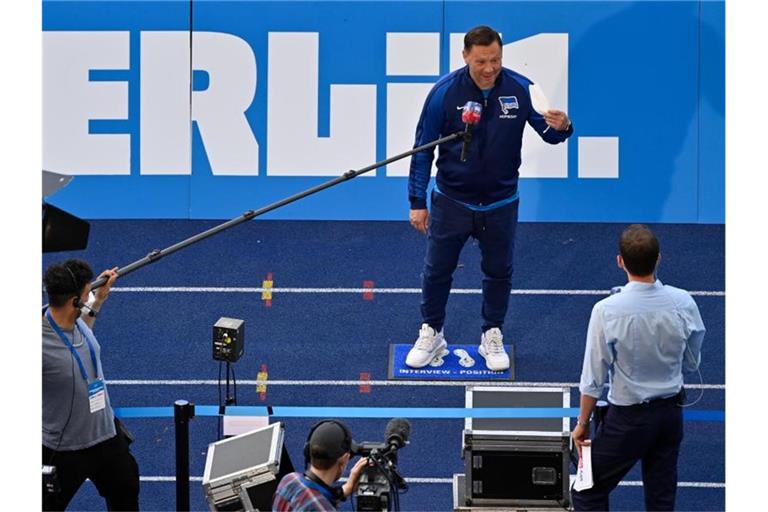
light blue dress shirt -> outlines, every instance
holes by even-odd
[[[697,305],[686,291],[670,286],[665,286],[657,279],[653,284],[631,281],[616,293],[598,302],[593,308],[588,329],[584,361],[579,389],[581,393],[600,399],[607,379],[611,382],[607,400],[614,405],[634,405],[657,398],[664,398],[676,395],[683,385],[683,373],[698,370],[701,357],[700,352],[705,330]]]

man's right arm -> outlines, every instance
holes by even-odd
[[[409,221],[413,228],[422,233],[426,235],[429,225],[429,213],[426,207],[422,209],[411,209],[409,215]]]
[[[592,413],[594,410],[598,399],[586,394],[582,394],[580,398],[580,403],[579,414],[577,418],[576,426],[572,432],[571,436],[577,448],[579,455],[581,456],[582,450],[582,446],[589,441],[589,425]]]
[[[580,455],[582,446],[588,439],[589,431],[588,425],[597,401],[603,391],[610,364],[610,355],[607,346],[602,317],[602,308],[599,302],[593,308],[589,323],[581,377],[579,388],[581,393],[580,400],[580,408],[576,426],[571,435]]]
[[[597,303],[593,308],[589,323],[582,370],[579,388],[581,393],[598,399],[602,394],[608,374],[612,357],[606,339],[602,316],[603,311],[601,303]]]
[[[368,464],[368,457],[361,457],[355,464],[350,472],[350,475],[347,481],[343,486],[344,496],[347,497],[351,495],[357,488],[363,471]]]
[[[443,100],[446,88],[445,84],[441,83],[430,91],[425,102],[416,130],[414,148],[435,141],[440,137],[444,121]],[[411,211],[426,210],[426,191],[430,180],[432,163],[434,156],[434,148],[418,152],[411,157],[408,185],[408,193]]]
[[[105,284],[97,289],[94,293],[95,298],[93,304],[91,304],[90,308],[96,315],[100,311],[109,294],[111,288],[118,276],[117,271],[119,267],[112,267],[114,268],[103,271],[98,277],[98,279],[107,278],[107,280]],[[83,315],[83,319],[90,329],[93,329],[95,322],[95,315]]]

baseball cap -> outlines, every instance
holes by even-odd
[[[314,458],[329,460],[333,460],[337,459],[346,453],[352,453],[356,445],[352,439],[351,433],[347,427],[341,422],[334,420],[330,420],[322,423],[315,428],[311,435],[309,440],[310,452]]]

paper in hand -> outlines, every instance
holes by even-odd
[[[591,456],[591,444],[586,444],[582,446],[575,483],[573,487],[575,491],[580,491],[592,488],[594,484],[593,480]]]
[[[536,84],[531,84],[529,87],[529,91],[531,98],[533,108],[540,114],[543,115],[549,110],[551,109],[550,103],[539,86]]]

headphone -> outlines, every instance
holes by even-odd
[[[84,308],[88,309],[88,316],[95,317],[97,312],[95,311],[89,306],[81,301],[77,284],[77,280],[74,274],[68,265],[64,264],[63,266],[71,276],[75,291],[76,294],[72,302],[75,309],[80,309]]]
[[[312,472],[310,468],[311,456],[310,441],[315,431],[321,426],[328,423],[337,425],[342,430],[344,437],[342,444],[342,448],[346,451],[343,453],[350,453],[353,441],[351,433],[347,426],[341,422],[336,420],[324,420],[315,424],[310,430],[305,443],[303,452],[305,460],[305,466],[306,470],[304,476],[309,480],[317,484],[330,493],[334,502],[345,501],[344,491],[341,486],[330,486]]]
[[[73,284],[73,288],[76,294],[73,301],[73,306],[77,309],[82,308],[82,302],[79,295],[79,289],[77,285],[77,280],[74,274],[67,264],[63,264],[64,267],[70,275],[72,279]]]

